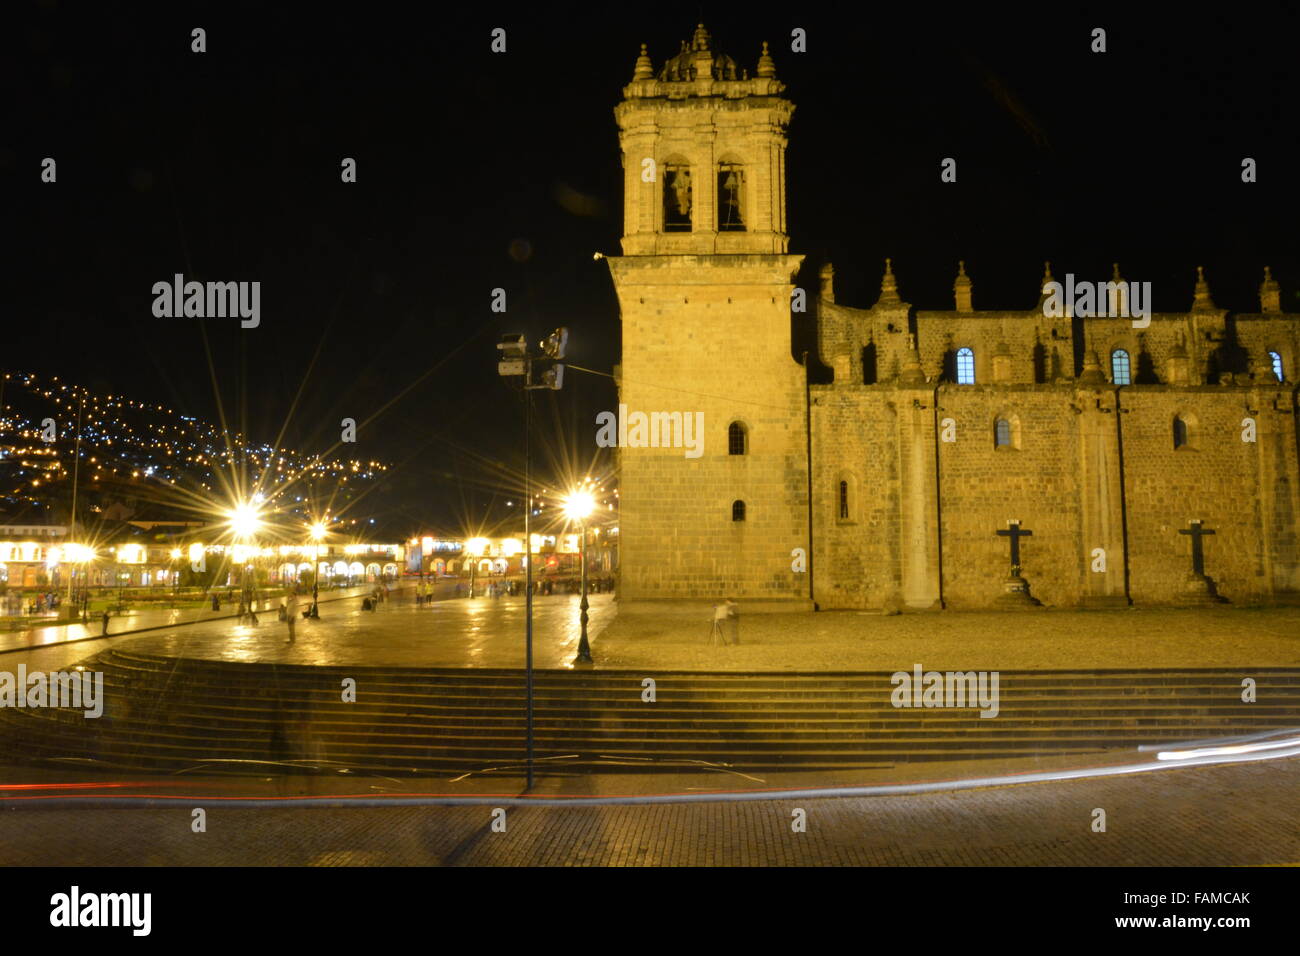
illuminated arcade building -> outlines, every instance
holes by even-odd
[[[408,571],[444,576],[470,577],[472,566],[475,577],[511,577],[525,573],[524,536],[522,532],[499,537],[477,537],[466,540],[428,535],[411,538],[407,543]],[[580,532],[554,534],[532,534],[532,549],[535,559],[535,573],[541,576],[578,574],[580,567]],[[617,566],[618,528],[591,527],[588,532],[588,561],[590,574],[612,574]]]

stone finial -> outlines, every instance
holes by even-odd
[[[881,293],[876,305],[889,304],[900,304],[901,300],[898,294],[896,280],[892,270],[892,262],[891,258],[885,258],[885,271],[882,278]]]
[[[1112,290],[1106,290],[1104,302],[1100,293],[1095,307],[1104,314],[1114,316],[1128,316],[1127,286],[1120,272],[1120,268],[1117,262],[1113,266],[1111,282]]]
[[[1080,384],[1099,385],[1105,385],[1107,381],[1106,377],[1102,371],[1096,350],[1088,350],[1085,355],[1083,369],[1078,380]]]
[[[699,23],[694,33],[692,43],[692,48],[697,51],[709,51],[710,35],[703,23]]]
[[[769,53],[768,42],[764,41],[762,45],[762,51],[758,62],[757,73],[757,77],[775,77],[775,66],[774,61]]]
[[[1203,266],[1198,266],[1192,309],[1195,312],[1216,311],[1216,307],[1212,299],[1208,285],[1204,275]]]
[[[1262,313],[1276,313],[1281,312],[1280,295],[1280,286],[1272,276],[1270,267],[1264,266],[1264,279],[1259,288],[1261,308]]]
[[[964,259],[959,264],[959,271],[954,283],[955,307],[958,312],[972,312],[972,283],[964,268]]]
[[[833,264],[828,261],[821,266],[820,273],[820,296],[823,301],[829,303],[835,303],[833,287],[834,271]]]
[[[649,79],[653,77],[653,73],[652,64],[647,51],[647,45],[643,42],[640,46],[640,53],[636,61],[634,72],[633,81],[638,80]]]
[[[899,377],[899,384],[911,386],[924,385],[927,380],[922,367],[915,334],[908,333],[908,347],[905,353]]]
[[[1045,261],[1044,266],[1044,274],[1040,282],[1040,294],[1037,309],[1040,313],[1050,294],[1046,290],[1047,285],[1055,281],[1051,271],[1051,265],[1050,261]]]

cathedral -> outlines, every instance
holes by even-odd
[[[921,312],[908,303],[886,259],[877,302],[865,310],[836,303],[833,266],[822,265],[818,291],[795,288],[803,256],[789,253],[785,200],[785,139],[793,111],[765,43],[752,73],[716,50],[703,26],[657,71],[644,46],[616,111],[624,168],[622,255],[607,258],[620,306],[623,351],[617,376],[621,408],[665,425],[692,416],[702,424],[699,455],[689,458],[667,438],[620,444],[621,602],[736,598],[749,607],[907,609],[1285,602],[1300,596],[1300,468],[1294,375],[1300,339],[1300,315],[1282,313],[1279,285],[1264,268],[1257,313],[1233,313],[1216,307],[1204,272],[1189,273],[1190,311],[1139,315],[1118,267],[1099,300],[1119,308],[1060,308],[1050,264],[1046,265],[1037,308],[1027,311],[976,309],[973,277],[956,263],[952,310]],[[817,356],[792,355],[791,318],[805,307],[817,318]],[[834,370],[830,384],[809,384],[809,361]]]

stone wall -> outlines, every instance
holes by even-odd
[[[792,551],[807,544],[804,372],[789,354],[790,294],[800,257],[772,255],[615,257],[608,260],[619,297],[623,332],[620,401],[631,412],[675,411],[704,414],[704,450],[700,458],[687,458],[682,448],[622,448],[620,482],[621,600],[716,598],[730,595],[749,600],[807,601],[807,577],[792,571]],[[742,423],[748,436],[745,455],[729,455],[728,430],[733,421]],[[745,502],[745,519],[733,520],[733,502]]]
[[[823,607],[939,606],[970,608],[991,606],[1002,594],[1009,567],[1009,542],[995,533],[1015,520],[1034,535],[1021,539],[1021,565],[1034,597],[1049,605],[1164,604],[1190,601],[1191,542],[1177,532],[1195,519],[1216,533],[1204,539],[1205,569],[1222,596],[1238,604],[1284,599],[1300,593],[1300,549],[1295,522],[1300,506],[1294,387],[1081,387],[1073,384],[907,388],[850,384],[815,387],[813,393],[814,495],[816,600]],[[1010,424],[1011,446],[996,446],[993,425],[1000,417]],[[1188,445],[1174,448],[1174,416],[1188,422]],[[840,481],[849,482],[849,516],[840,517]],[[1255,420],[1256,441],[1242,442],[1244,418]]]

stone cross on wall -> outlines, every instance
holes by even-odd
[[[1204,577],[1204,561],[1202,535],[1215,535],[1215,530],[1204,529],[1202,520],[1195,519],[1189,521],[1190,529],[1181,529],[1177,532],[1181,535],[1189,535],[1192,539],[1192,557],[1193,575],[1200,577]]]
[[[1017,576],[1020,570],[1020,537],[1032,536],[1033,532],[1028,530],[1022,530],[1020,520],[1008,520],[1008,530],[999,530],[995,532],[998,536],[1010,537],[1010,552],[1011,574]]]

